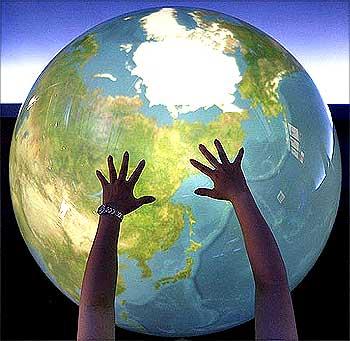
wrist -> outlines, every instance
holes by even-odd
[[[120,219],[113,215],[109,214],[101,214],[100,217],[100,221],[106,225],[111,225],[115,226],[116,225],[120,225],[121,222]]]
[[[97,213],[102,217],[106,217],[110,219],[108,220],[120,222],[122,221],[125,214],[123,210],[119,206],[112,202],[105,202],[98,208]]]
[[[230,196],[229,200],[234,206],[238,204],[243,201],[244,201],[250,197],[251,193],[248,186],[245,186],[242,190],[236,193],[231,196]]]
[[[105,202],[104,204],[113,208],[119,211],[124,215],[126,215],[126,210],[123,206],[121,202]]]

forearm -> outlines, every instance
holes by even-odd
[[[120,223],[117,218],[107,215],[101,215],[99,218],[99,222],[97,232],[88,258],[81,291],[80,305],[84,304],[84,305],[104,307],[114,307],[114,302],[116,286],[116,281],[118,269],[117,254],[117,243],[120,227]]]
[[[287,285],[288,284],[285,266],[276,242],[274,237],[268,225],[260,212],[248,187],[247,190],[239,194],[235,199],[231,200],[241,226],[247,252],[253,272],[256,285],[262,288],[267,286],[280,285]]]

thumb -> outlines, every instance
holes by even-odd
[[[198,188],[193,192],[196,194],[202,196],[214,197],[214,193],[213,189],[203,188]]]
[[[138,206],[142,206],[142,205],[154,202],[156,199],[155,197],[151,196],[143,196],[143,197],[136,199],[136,200]]]

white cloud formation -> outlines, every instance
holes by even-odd
[[[96,74],[92,77],[95,78],[105,78],[109,79],[114,82],[118,79],[109,73],[99,73],[97,74]]]
[[[133,45],[130,43],[126,44],[121,44],[120,46],[120,50],[122,51],[126,51],[124,52],[129,53],[131,50]]]
[[[132,71],[132,67],[128,61],[126,61],[125,63],[125,67],[130,73]]]

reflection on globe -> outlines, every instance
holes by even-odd
[[[29,250],[45,274],[65,295],[78,304],[85,265],[97,229],[98,219],[97,208],[102,202],[102,189],[94,170],[99,169],[108,177],[106,157],[111,153],[119,170],[123,151],[130,152],[129,175],[141,159],[146,159],[146,166],[136,186],[135,196],[152,195],[158,199],[125,217],[122,224],[118,252],[119,270],[115,302],[117,326],[128,330],[163,336],[189,336],[212,333],[234,327],[254,317],[254,282],[239,223],[232,205],[228,202],[197,196],[193,191],[199,187],[213,187],[211,180],[192,166],[189,161],[191,157],[208,164],[197,145],[202,143],[217,156],[213,140],[219,138],[232,161],[242,145],[246,149],[242,167],[256,202],[274,234],[285,262],[291,290],[297,286],[315,263],[329,237],[336,215],[340,197],[341,169],[339,144],[330,113],[310,77],[290,53],[269,36],[241,20],[216,12],[192,8],[177,7],[151,9],[130,13],[107,21],[82,34],[58,53],[37,79],[21,108],[14,130],[10,153],[10,180],[11,196],[18,225]]]

